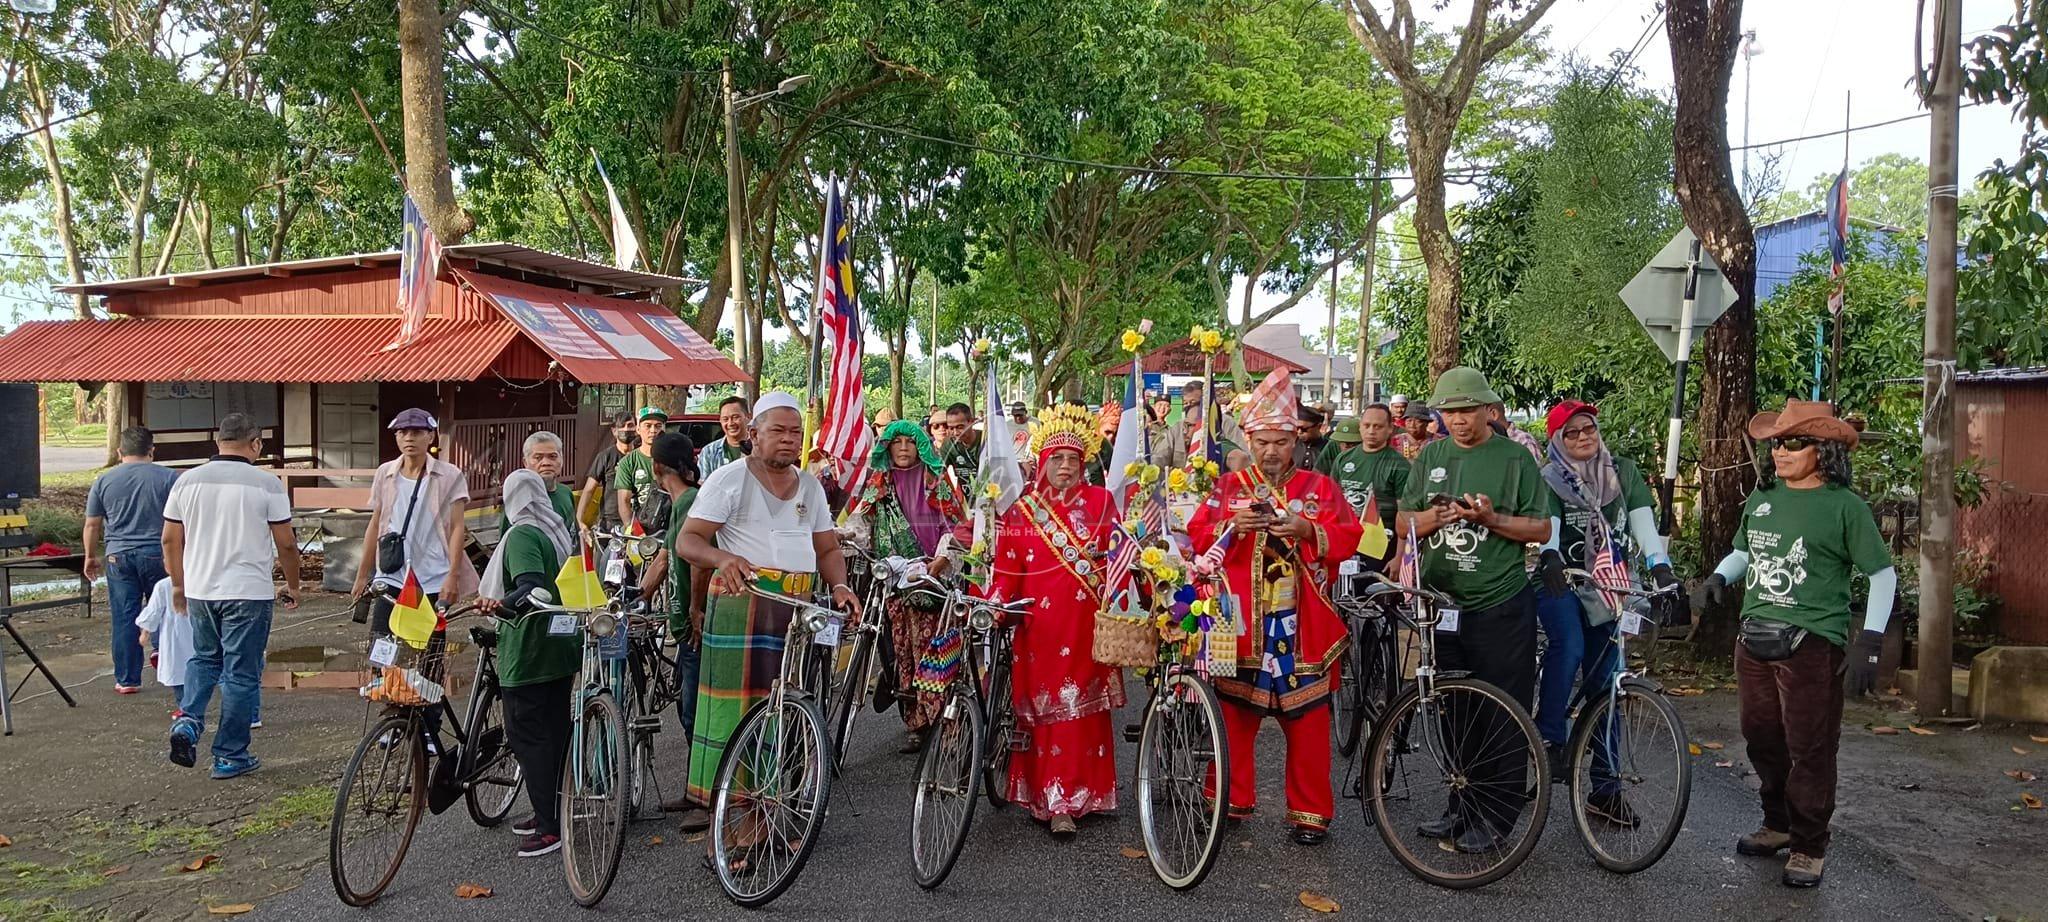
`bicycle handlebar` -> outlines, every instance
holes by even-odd
[[[1633,585],[1621,586],[1602,584],[1591,572],[1578,568],[1566,568],[1563,572],[1566,577],[1574,583],[1593,586],[1597,588],[1633,597],[1654,598],[1663,595],[1677,595],[1681,585],[1676,583],[1669,586],[1652,589],[1642,589]]]

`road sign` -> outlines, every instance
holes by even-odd
[[[1688,228],[1683,228],[1624,286],[1619,295],[1640,324],[1671,362],[1678,361],[1678,328],[1683,307],[1689,257],[1696,238]],[[1698,265],[1699,276],[1693,313],[1693,329],[1695,333],[1713,324],[1736,299],[1736,292],[1709,254],[1702,247]]]

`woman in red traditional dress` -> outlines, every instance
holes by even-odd
[[[1083,470],[1102,444],[1092,417],[1078,407],[1057,407],[1042,413],[1030,446],[1037,461],[1037,482],[1004,516],[994,551],[993,596],[1001,599],[1034,598],[1038,601],[1014,631],[1012,685],[1018,730],[1026,744],[1011,760],[1007,799],[1026,806],[1059,839],[1073,836],[1079,816],[1116,808],[1113,710],[1124,702],[1120,673],[1091,659],[1094,619],[1101,605],[1103,559],[1115,527],[1116,511],[1109,491],[1084,483]]]

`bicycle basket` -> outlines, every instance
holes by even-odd
[[[1154,665],[1157,660],[1160,635],[1152,620],[1141,612],[1135,617],[1128,617],[1112,611],[1105,610],[1097,612],[1092,639],[1091,657],[1100,664],[1116,667],[1141,667]]]
[[[382,669],[377,680],[361,689],[362,696],[374,702],[411,707],[421,707],[440,702],[445,694],[444,687],[412,669],[389,665]]]

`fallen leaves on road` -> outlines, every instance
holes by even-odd
[[[2028,783],[2037,779],[2034,773],[2019,769],[2011,769],[2003,772],[2005,776],[2015,781],[2023,783]]]
[[[1887,725],[1879,725],[1871,728],[1871,732],[1875,735],[1898,735],[1899,731],[1898,728]]]
[[[493,895],[493,891],[489,888],[472,883],[465,882],[457,885],[453,894],[458,898],[466,900],[488,898]]]
[[[238,903],[213,906],[209,906],[208,910],[209,914],[223,916],[244,914],[253,911],[255,905],[247,903]]]
[[[1733,767],[1733,762],[1728,760],[1717,760],[1714,764],[1715,767],[1720,768],[1728,768]]]
[[[2044,805],[2042,800],[2031,793],[2023,792],[2021,796],[2021,803],[2027,808],[2031,810],[2042,810]]]
[[[1121,856],[1127,859],[1136,859],[1146,857],[1146,853],[1141,849],[1129,846],[1125,846],[1120,849]]]
[[[108,867],[100,872],[102,877],[111,877],[124,873],[130,869],[129,865],[124,864]]]
[[[2018,746],[2014,746],[2010,748],[2014,754],[2024,756],[2030,754],[2030,750]]]
[[[2029,738],[2034,742],[2040,744],[2048,745],[2048,736],[2037,736],[2029,734]]]
[[[1681,686],[1674,688],[1669,688],[1665,689],[1665,693],[1669,696],[1676,697],[1690,697],[1704,695],[1704,690],[1691,686]]]
[[[664,842],[664,837],[657,835],[653,835],[647,841],[648,846],[661,846]]]
[[[180,867],[180,871],[184,873],[201,871],[218,860],[220,856],[216,854],[205,854],[186,863]]]
[[[708,835],[708,832],[701,832],[688,836],[685,840],[686,844],[692,844],[700,842],[706,839]]]
[[[0,848],[10,847],[13,843],[10,837],[0,833]]]
[[[1310,891],[1303,890],[1299,894],[1298,899],[1301,905],[1316,912],[1323,913],[1336,913],[1341,907],[1339,903],[1327,896]]]
[[[1699,744],[1701,748],[1708,750],[1713,750],[1718,751],[1724,749],[1724,744],[1717,741],[1707,741]]]
[[[1907,728],[1910,732],[1916,735],[1927,736],[1939,735],[1937,731],[1924,727],[1915,725]]]
[[[1703,751],[1700,745],[1696,743],[1688,743],[1688,753],[1693,756],[1698,756],[1702,755]]]

